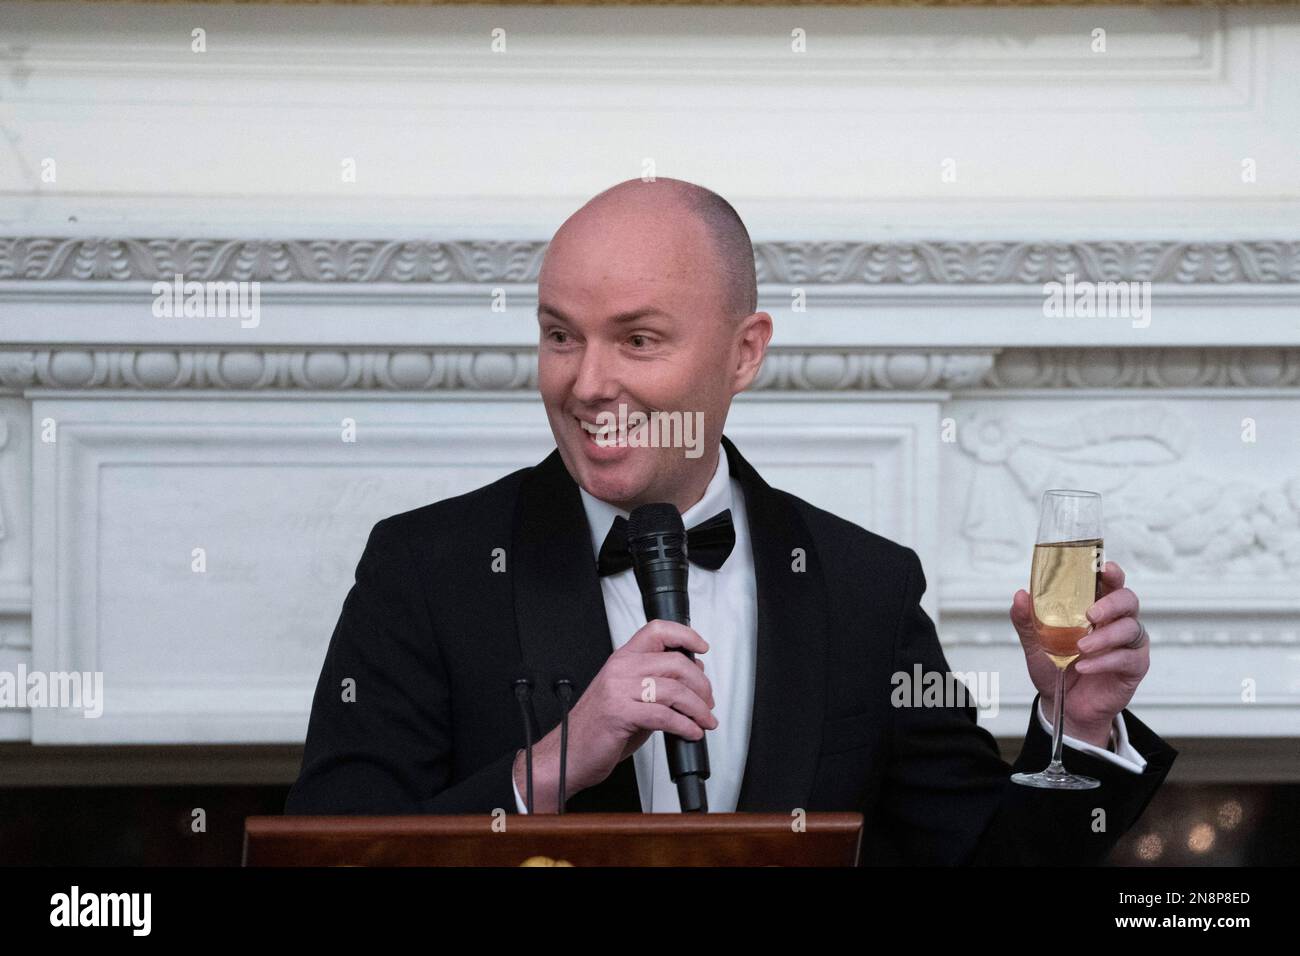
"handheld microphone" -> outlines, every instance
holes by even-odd
[[[533,766],[532,753],[535,716],[532,712],[531,700],[533,681],[530,674],[525,673],[511,682],[519,705],[524,725],[525,737],[526,783],[525,806],[530,816],[534,809],[533,790]]]
[[[566,773],[568,722],[569,712],[573,694],[573,686],[569,678],[561,676],[555,680],[553,688],[562,705],[558,799],[558,813],[563,814],[565,810],[566,794]]]
[[[638,507],[630,513],[628,521],[628,546],[647,621],[657,619],[689,625],[687,536],[680,513],[672,503],[650,503]],[[710,775],[706,739],[692,740],[664,732],[671,780],[676,784],[682,812],[707,812],[706,781]],[[695,659],[689,651],[681,651],[689,658]]]

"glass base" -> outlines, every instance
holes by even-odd
[[[1011,775],[1011,780],[1018,784],[1037,788],[1063,790],[1086,790],[1100,787],[1100,781],[1094,778],[1072,774],[1064,770],[1053,772],[1050,768],[1034,774],[1018,773]]]

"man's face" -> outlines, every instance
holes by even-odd
[[[560,455],[573,478],[592,495],[629,511],[646,502],[670,501],[683,511],[698,499],[716,467],[719,440],[732,396],[751,381],[738,324],[723,315],[720,286],[708,272],[714,257],[703,226],[685,213],[615,202],[603,208],[588,207],[567,222],[549,246],[539,279],[539,387]],[[702,453],[682,447],[632,447],[633,442],[601,446],[590,430],[602,423],[601,413],[617,414],[622,403],[630,413],[677,412],[694,427],[702,412],[703,433],[692,442]]]

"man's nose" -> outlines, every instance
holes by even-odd
[[[592,404],[611,400],[619,395],[619,387],[617,383],[611,358],[603,346],[589,342],[584,348],[572,390],[573,397],[583,404]]]

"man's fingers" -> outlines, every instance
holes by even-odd
[[[1142,649],[1120,649],[1110,651],[1095,657],[1079,658],[1074,664],[1076,671],[1086,674],[1097,674],[1108,673],[1135,677],[1139,679],[1145,674],[1146,656]]]
[[[1087,611],[1087,617],[1094,626],[1099,626],[1124,616],[1136,616],[1139,609],[1139,602],[1136,593],[1127,588],[1120,588],[1098,599]]]
[[[1033,622],[1032,606],[1030,596],[1027,592],[1021,589],[1013,597],[1013,601],[1010,611],[1010,619],[1023,642],[1037,643],[1037,637]]]
[[[647,695],[644,689],[634,697],[635,704],[662,704],[691,719],[700,726],[709,730],[718,726],[718,718],[714,717],[711,709],[692,689],[672,678],[660,678],[649,688],[654,692]]]
[[[625,647],[640,653],[668,650],[684,650],[699,654],[706,653],[709,646],[699,634],[683,624],[655,619],[649,622],[636,632]]]
[[[692,667],[692,661],[676,651],[664,651],[641,655],[642,659],[632,662],[638,669],[638,676],[645,675],[653,679],[659,677],[670,677],[680,681],[690,688],[711,707],[715,706],[710,681],[702,671],[702,667]]]
[[[1095,629],[1078,642],[1079,651],[1089,654],[1111,649],[1124,648],[1135,649],[1130,646],[1136,641],[1142,630],[1141,624],[1135,618],[1126,616]]]
[[[649,730],[658,730],[692,740],[698,740],[703,738],[705,731],[694,721],[673,709],[658,703],[637,702],[632,702],[633,712],[633,720],[636,726]]]
[[[1115,561],[1106,561],[1103,566],[1101,572],[1101,581],[1105,591],[1116,590],[1124,586],[1125,574],[1121,567]]]

